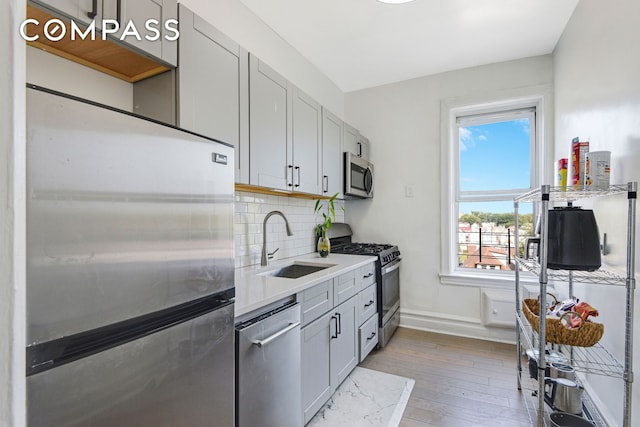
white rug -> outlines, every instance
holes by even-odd
[[[397,427],[401,421],[402,415],[409,399],[415,380],[358,367],[356,367],[334,394],[307,425],[307,427],[365,427]]]

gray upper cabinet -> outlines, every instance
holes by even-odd
[[[293,88],[293,111],[292,124],[293,128],[292,137],[293,146],[287,161],[294,166],[293,187],[294,191],[316,194],[321,194],[321,178],[320,174],[322,154],[321,131],[321,105],[298,89]]]
[[[369,160],[370,148],[369,139],[360,134],[358,138],[357,145],[357,150],[359,150],[355,153],[360,157],[365,158],[363,159]]]
[[[342,161],[342,153],[343,121],[323,107],[322,114],[322,194],[329,196],[338,193],[338,197],[342,197],[343,182]]]
[[[347,151],[358,155],[358,145],[359,131],[352,126],[344,122],[343,127],[343,151]]]
[[[250,116],[249,125],[250,163],[250,184],[278,189],[316,194],[320,194],[321,188],[320,164],[321,158],[321,106],[311,98],[293,86],[283,77],[255,56],[249,54],[249,94]]]
[[[255,185],[285,190],[293,190],[294,165],[288,162],[288,152],[292,144],[289,125],[291,114],[291,105],[289,85],[286,79],[280,75],[256,57],[249,54],[249,90],[250,119],[249,124],[250,178],[250,184]]]
[[[174,36],[173,32],[166,30],[164,23],[170,19],[177,19],[177,0],[32,0],[32,4],[42,7],[56,15],[61,15],[81,23],[88,24],[94,19],[96,20],[96,28],[100,28],[103,19],[116,20],[119,24],[119,30],[110,36],[111,40],[129,47],[173,67],[177,66],[177,40],[167,40],[165,36]],[[133,22],[141,40],[133,35],[126,37],[124,41],[119,40],[129,21]],[[156,34],[144,27],[150,19],[155,19],[158,23],[151,26],[160,32],[158,40],[148,40],[145,36],[155,39]]]
[[[361,135],[359,131],[352,126],[344,122],[343,143],[343,151],[348,151],[358,156],[368,160],[369,158],[369,140],[365,137]]]
[[[179,67],[177,71],[177,123],[181,127],[232,145],[236,148],[236,172],[235,181],[248,184],[248,53],[239,45],[181,4],[179,8],[180,32]]]
[[[101,1],[94,2],[93,0],[31,0],[32,3],[36,5],[73,19],[77,22],[88,24],[95,18],[98,29],[102,18],[102,14]]]
[[[177,20],[177,0],[103,0],[103,19],[114,19],[119,22],[120,30],[113,35],[119,39],[130,20],[142,35],[140,41],[135,37],[126,37],[126,43],[142,52],[150,55],[174,67],[177,65],[177,40],[167,40],[164,36],[175,37],[174,33],[167,30],[164,25],[167,20],[172,19]],[[145,25],[151,18],[159,23],[152,26],[160,32],[158,40],[148,40],[144,35],[148,35],[153,38],[154,34],[146,29]],[[174,23],[173,28],[178,26]]]

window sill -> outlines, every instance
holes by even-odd
[[[449,286],[460,286],[471,287],[490,288],[513,289],[515,284],[515,273],[509,274],[496,274],[486,273],[482,274],[472,273],[457,272],[453,273],[443,273],[439,274],[441,284]],[[537,277],[533,273],[527,272],[520,272],[520,282],[521,286],[533,285],[538,286],[539,284]]]

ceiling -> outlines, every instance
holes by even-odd
[[[397,5],[385,4],[372,0],[241,0],[246,6],[334,82],[342,91],[347,92],[432,74],[480,65],[551,53],[579,0],[416,0],[410,3]]]

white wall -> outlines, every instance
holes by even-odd
[[[25,0],[9,0],[0,2],[0,63],[3,67],[0,82],[0,425],[19,427],[25,425],[25,333],[24,326],[25,304],[25,227],[25,191],[24,187],[25,171],[25,117],[24,113],[25,91],[24,65],[25,51],[24,42],[15,30],[24,19],[26,4]]]
[[[27,82],[97,102],[127,111],[132,111],[133,97],[133,86],[129,83],[68,60],[33,47],[27,47]]]
[[[370,200],[347,202],[347,222],[351,222],[358,240],[391,242],[399,246],[403,260],[401,271],[401,323],[408,326],[482,338],[513,340],[515,335],[512,329],[484,328],[481,324],[481,288],[442,285],[438,276],[441,256],[440,235],[441,231],[440,109],[442,100],[457,97],[495,96],[506,90],[531,86],[548,85],[552,82],[552,56],[547,55],[444,73],[345,94],[345,118],[371,139],[371,158],[375,166],[375,197]],[[415,186],[415,198],[405,198],[405,187],[409,184]]]
[[[611,183],[623,183],[640,179],[640,74],[640,28],[637,23],[640,12],[640,3],[636,0],[581,0],[576,9],[554,53],[555,100],[556,110],[556,158],[568,157],[571,138],[577,136],[590,140],[590,150],[608,150],[612,152]],[[605,333],[602,341],[612,350],[619,360],[623,360],[624,350],[623,330],[624,326],[624,288],[577,286],[575,293],[596,307],[601,312],[597,320],[605,324]],[[624,272],[626,217],[626,196],[596,200],[593,204],[601,234],[607,232],[612,253],[602,260],[609,267]],[[591,375],[589,384],[615,421],[612,425],[622,425],[622,408],[623,384],[621,380]],[[635,306],[635,335],[636,350],[633,358],[636,372],[640,366],[640,318],[640,310]],[[633,426],[640,426],[640,389],[636,384],[633,397]],[[640,261],[640,257],[636,256],[636,265]]]

